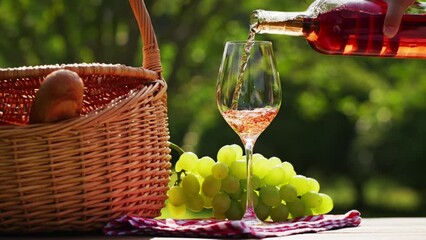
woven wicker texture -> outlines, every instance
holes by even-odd
[[[98,63],[38,66],[0,69],[0,160],[0,233],[67,231],[87,231],[100,230],[107,222],[124,214],[132,214],[143,217],[154,217],[158,216],[166,198],[170,173],[170,163],[169,132],[168,128],[166,83],[161,77],[161,67],[159,51],[153,28],[146,8],[142,0],[130,0],[143,40],[144,67],[131,67],[115,64],[102,64]],[[51,124],[28,124],[29,111],[36,92],[46,75],[57,69],[68,69],[76,72],[83,80],[85,86],[83,112],[81,117]]]

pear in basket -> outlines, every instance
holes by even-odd
[[[39,89],[32,104],[30,112],[29,121],[30,124],[39,123],[51,123],[60,121],[80,116],[83,102],[84,86],[82,79],[78,75],[78,74],[72,71],[63,69],[64,70],[57,70],[46,76]]]

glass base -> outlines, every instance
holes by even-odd
[[[255,225],[259,225],[264,223],[257,217],[255,212],[254,209],[247,209],[241,220],[246,224],[251,226]]]

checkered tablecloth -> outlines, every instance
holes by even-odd
[[[110,222],[104,227],[104,233],[111,236],[134,235],[152,236],[185,237],[233,238],[254,238],[277,237],[310,232],[317,232],[348,227],[355,227],[359,225],[361,221],[360,213],[356,210],[351,210],[345,214],[339,215],[325,215],[311,216],[295,219],[287,222],[271,223],[250,226],[239,220],[234,220],[230,221],[226,220],[202,219],[195,220],[157,219],[145,218],[127,215]]]

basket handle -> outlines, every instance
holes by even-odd
[[[151,20],[149,14],[145,5],[144,0],[129,0],[135,17],[137,21],[140,33],[142,37],[143,46],[142,50],[143,58],[143,68],[147,69],[152,70],[158,73],[160,80],[161,78],[162,68],[161,63],[160,52]]]

